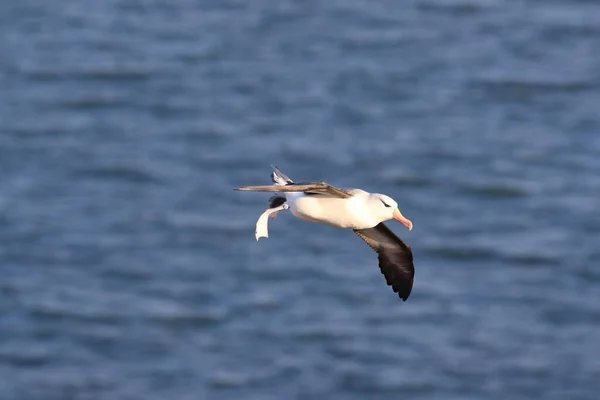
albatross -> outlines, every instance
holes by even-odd
[[[394,218],[411,231],[413,224],[400,211],[396,201],[384,194],[370,193],[360,189],[337,188],[325,182],[295,183],[277,167],[272,165],[271,179],[274,185],[252,186],[245,186],[233,189],[241,191],[276,192],[269,200],[269,208],[261,215],[256,225],[256,241],[261,237],[268,237],[267,222],[269,217],[274,219],[280,211],[289,209],[295,217],[310,222],[324,224],[337,228],[350,229],[378,254],[379,267],[387,283],[402,300],[406,301],[412,291],[414,276],[412,249],[390,230],[383,222]]]

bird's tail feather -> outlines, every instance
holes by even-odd
[[[293,181],[277,167],[273,165],[271,165],[271,166],[273,170],[271,174],[271,178],[274,184],[277,185],[285,185],[293,183]]]

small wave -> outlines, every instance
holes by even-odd
[[[598,322],[600,322],[600,310],[591,307],[587,308],[576,308],[568,307],[562,304],[559,305],[549,306],[541,312],[542,317],[545,321],[554,326],[577,325],[596,327]]]
[[[245,386],[269,386],[288,379],[292,376],[298,374],[298,367],[291,365],[270,365],[273,363],[264,363],[250,370],[252,372],[239,372],[229,369],[216,371],[210,376],[208,381],[210,385],[215,388],[233,388]]]
[[[110,82],[142,82],[150,79],[152,72],[141,69],[127,68],[113,68],[99,69],[86,69],[71,71],[61,70],[45,69],[33,70],[24,72],[25,76],[30,80],[38,82],[49,82],[75,80]]]
[[[159,315],[150,315],[148,318],[149,321],[159,324],[165,327],[174,329],[203,327],[224,321],[228,315],[227,311],[223,309],[212,309],[196,312],[174,312],[167,314],[166,313]]]
[[[600,271],[597,271],[595,268],[587,266],[586,267],[580,268],[576,271],[577,275],[586,281],[599,283],[600,281]],[[592,259],[592,257],[589,258]]]
[[[225,219],[220,215],[201,215],[197,213],[188,212],[172,212],[166,214],[165,222],[171,227],[177,229],[184,229],[202,233],[208,233],[212,235],[218,235],[227,236],[245,234],[249,235],[253,230],[253,222],[246,222],[242,220],[237,220]]]
[[[0,361],[15,367],[26,368],[32,368],[44,366],[50,363],[51,359],[47,351],[28,347],[20,347],[7,352],[0,350]]]
[[[292,338],[304,341],[317,342],[321,342],[325,340],[338,340],[351,337],[351,332],[342,328],[334,328],[328,324],[323,326],[319,326],[304,328],[302,328],[292,334]]]
[[[141,268],[134,268],[132,267],[127,269],[115,267],[102,270],[102,278],[116,279],[121,282],[138,282],[147,281],[151,280],[152,275],[149,271]]]
[[[80,170],[77,174],[87,178],[117,181],[124,181],[132,183],[161,184],[162,180],[158,177],[148,171],[134,166],[126,165],[116,165],[112,166],[102,167]]]
[[[553,266],[560,265],[560,261],[554,258],[549,257],[539,254],[524,254],[520,255],[510,255],[505,258],[512,264],[517,264],[525,266]]]
[[[551,78],[523,77],[499,77],[495,78],[482,78],[473,80],[471,83],[474,87],[481,89],[490,96],[508,100],[522,100],[527,99],[535,95],[565,92],[566,93],[576,93],[593,90],[598,86],[597,82],[582,80],[567,80],[563,78]]]
[[[105,82],[110,81],[115,82],[119,82],[128,81],[126,82],[136,81],[136,82],[149,80],[153,72],[134,68],[99,68],[97,69],[93,69],[78,71],[71,73],[74,77],[89,81],[100,81]]]
[[[393,184],[400,187],[426,187],[431,186],[431,180],[422,177],[414,176],[403,176],[399,177],[392,178]]]
[[[468,13],[472,12],[497,6],[499,1],[493,0],[424,0],[418,3],[418,7],[423,10],[436,10],[460,13]]]
[[[49,307],[41,307],[31,310],[29,314],[33,318],[40,320],[55,321],[57,320],[68,321],[79,323],[99,323],[105,325],[119,325],[125,322],[123,315],[112,311],[93,311],[71,310],[60,307]]]
[[[431,254],[438,257],[456,260],[488,260],[498,257],[493,251],[485,249],[464,247],[436,246],[431,246],[426,250]]]
[[[235,373],[230,371],[218,371],[209,378],[209,384],[216,388],[230,388],[243,386],[247,384],[250,379],[250,377],[246,374]]]
[[[119,99],[110,99],[99,97],[88,97],[84,98],[71,100],[66,100],[55,102],[52,105],[59,108],[67,110],[80,110],[85,111],[90,110],[113,109],[123,107],[129,104]]]
[[[479,195],[483,197],[496,198],[514,198],[525,197],[528,193],[523,189],[515,186],[503,185],[486,185],[482,186],[474,186],[468,187],[468,190],[475,194]]]

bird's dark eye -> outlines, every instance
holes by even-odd
[[[389,207],[387,208],[391,207],[391,206],[387,204],[382,200],[381,201],[385,207]]]

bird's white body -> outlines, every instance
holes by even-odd
[[[319,223],[338,228],[363,229],[375,226],[382,221],[378,216],[369,206],[370,202],[370,193],[354,188],[352,197],[343,199],[323,195],[313,194],[307,195],[303,193],[286,193],[285,195],[291,211],[293,215],[300,219],[310,222]]]

